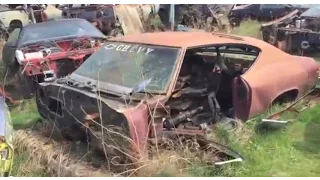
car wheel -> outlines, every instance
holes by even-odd
[[[8,31],[9,34],[14,31],[14,29],[18,28],[22,28],[23,26],[21,21],[17,20],[12,20],[14,21],[11,21],[9,26]]]
[[[240,25],[240,19],[235,17],[231,18],[230,17],[229,24],[233,27],[239,27]]]

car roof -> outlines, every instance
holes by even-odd
[[[115,37],[108,39],[111,41],[115,41],[132,43],[136,43],[153,45],[166,46],[173,47],[188,48],[203,46],[209,45],[226,44],[245,44],[254,46],[260,48],[266,44],[266,43],[260,40],[248,37],[243,37],[225,34],[220,33],[198,32],[175,32],[169,31],[171,32],[164,32],[144,33],[140,34],[128,35],[120,37]]]

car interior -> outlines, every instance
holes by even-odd
[[[232,99],[233,86],[232,86],[234,78],[244,74],[251,66],[257,58],[260,52],[259,48],[243,45],[221,45],[223,46],[206,47],[187,50],[183,62],[180,72],[172,97],[169,99],[168,104],[170,108],[171,125],[175,126],[181,122],[187,120],[196,125],[200,125],[205,122],[214,122],[219,120],[223,116],[232,118],[233,116],[232,110],[233,106]],[[185,114],[182,118],[180,114]]]

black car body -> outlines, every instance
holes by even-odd
[[[304,11],[310,8],[313,5],[292,4],[245,4],[247,5],[242,5],[236,6],[235,5],[228,16],[231,24],[235,24],[237,27],[240,23],[240,21],[246,18],[249,18],[261,20],[270,20],[279,18],[291,12],[296,9],[298,9],[303,12]]]

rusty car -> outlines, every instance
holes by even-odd
[[[246,18],[248,18],[266,21],[276,19],[286,15],[287,14],[297,9],[302,12],[306,11],[308,9],[314,5],[300,4],[243,4],[245,5],[240,5],[236,6],[231,10],[228,16],[230,24],[234,26],[239,26],[241,21]]]
[[[72,140],[88,140],[100,147],[104,147],[104,152],[110,157],[121,149],[130,150],[134,158],[146,155],[147,145],[164,137],[169,137],[177,135],[193,135],[206,134],[212,124],[219,122],[235,122],[239,119],[245,121],[267,110],[273,103],[280,102],[293,101],[314,88],[318,79],[319,66],[313,58],[290,55],[263,41],[254,38],[234,36],[226,34],[202,32],[157,32],[111,38],[96,52],[91,56],[77,69],[69,75],[51,82],[40,83],[36,93],[36,100],[39,114],[45,119],[54,121],[64,135]]]
[[[62,17],[61,14],[61,10],[58,9],[51,5],[47,5],[46,7],[40,7],[36,5],[25,7],[18,6],[18,7],[14,6],[12,7],[13,4],[8,6],[1,5],[0,10],[0,31],[3,36],[4,34],[7,39],[7,35],[12,32],[15,28],[19,28],[31,23],[41,22]],[[16,4],[19,5],[21,4]]]
[[[315,6],[304,12],[299,14],[297,10],[292,12],[285,16],[277,20],[262,24],[261,29],[263,36],[264,41],[276,46],[285,51],[289,53],[297,53],[301,55],[305,52],[317,50],[320,44],[320,32],[319,34],[320,27],[320,23],[319,19],[320,15],[320,6]]]
[[[11,100],[15,100],[32,97],[34,89],[38,81],[39,82],[46,81],[56,77],[62,77],[67,75],[79,66],[87,58],[100,47],[101,44],[106,38],[97,28],[85,20],[81,19],[59,19],[61,20],[48,21],[40,23],[32,24],[27,25],[21,28],[16,28],[10,35],[2,50],[2,59],[5,66],[8,71],[8,77],[17,77],[15,80],[5,85],[5,90],[10,89],[7,92],[12,95]]]

